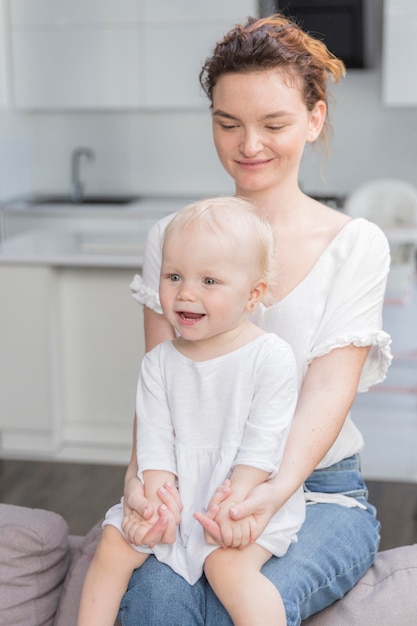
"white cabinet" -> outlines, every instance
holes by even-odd
[[[117,455],[118,450],[122,456],[119,460],[128,462],[132,441],[132,431],[135,408],[136,387],[140,364],[144,350],[142,307],[132,299],[129,287],[134,271],[126,269],[89,269],[66,268],[59,271],[60,332],[62,419],[62,437],[64,448],[74,456],[81,449],[89,447],[91,456],[102,454],[106,449]]]
[[[137,0],[120,0],[108,2],[101,0],[29,0],[11,0],[10,7],[12,22],[14,26],[21,26],[36,27],[48,25],[68,24],[88,25],[126,23],[137,21],[139,6]]]
[[[139,5],[137,0],[125,0],[109,3],[98,0],[56,0],[12,0],[10,16],[14,97],[14,105],[20,109],[50,110],[63,109],[122,109],[137,108],[143,104],[144,47],[143,26],[139,20]]]
[[[245,21],[249,15],[257,16],[257,2],[253,0],[230,0],[226,3],[220,0],[202,3],[191,0],[145,0],[144,4],[146,61],[144,82],[146,107],[156,109],[191,109],[208,108],[208,102],[199,85],[199,75],[203,62],[210,54],[217,40],[237,22]]]
[[[212,0],[205,2],[198,0],[142,0],[144,16],[147,23],[159,23],[164,22],[174,25],[177,23],[187,23],[191,24],[221,21],[228,23],[229,27],[234,23],[244,21],[249,16],[256,16],[258,13],[258,0]]]
[[[417,56],[417,5],[415,0],[385,0],[384,5],[383,32],[383,102],[390,106],[417,106],[417,74],[415,64]]]
[[[146,65],[145,80],[146,107],[150,109],[196,109],[203,108],[208,109],[209,103],[199,84],[199,74],[203,63],[209,54],[215,42],[226,29],[226,25],[223,29],[217,24],[202,24],[192,25],[185,23],[176,23],[175,25],[163,24],[155,24],[146,28],[145,40],[148,57]]]
[[[144,352],[142,309],[131,297],[129,285],[135,270],[126,268],[99,268],[2,265],[0,269],[0,292],[3,296],[0,311],[0,451],[6,455],[39,455],[70,460],[127,463],[130,457],[137,377]]]
[[[64,27],[62,29],[22,30],[14,29],[12,35],[13,49],[14,99],[16,107],[20,109],[64,110],[69,109],[125,109],[138,107],[142,104],[143,94],[140,78],[144,71],[143,64],[144,53],[141,47],[143,42],[136,29],[121,29],[116,28],[92,30],[88,29],[81,30]]]
[[[35,449],[50,449],[54,447],[57,432],[55,427],[56,421],[57,397],[54,392],[56,380],[56,336],[53,271],[46,267],[31,268],[26,266],[16,267],[0,266],[0,291],[2,298],[0,309],[0,425],[1,443],[4,448]]]
[[[10,5],[10,17],[14,102],[16,108],[24,110],[115,110],[148,108],[157,109],[196,109],[209,106],[199,87],[198,77],[201,66],[216,42],[233,24],[257,13],[257,0],[213,0],[204,3],[191,0],[121,0],[112,3],[99,0],[11,0]]]
[[[6,0],[0,0],[0,108],[7,107],[10,103],[10,78],[9,76],[10,70],[9,45],[8,20]]]

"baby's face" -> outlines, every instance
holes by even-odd
[[[234,244],[227,243],[226,239],[207,229],[203,232],[190,228],[185,229],[173,228],[164,243],[160,282],[160,299],[162,308],[167,319],[183,338],[194,341],[208,338],[236,330],[245,318],[249,308],[249,301],[254,280],[253,271],[248,260],[251,256]]]

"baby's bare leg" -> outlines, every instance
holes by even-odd
[[[133,549],[123,536],[114,526],[106,525],[104,529],[97,549],[86,576],[83,588],[78,619],[78,626],[113,626],[117,616],[121,600],[128,586],[128,583],[134,569],[140,567],[149,555],[140,553]]]
[[[217,549],[207,557],[204,568],[206,576],[212,588],[228,612],[235,626],[286,626],[285,612],[282,600],[278,591],[274,586],[260,571],[263,564],[270,558],[271,554],[258,544],[253,544],[242,550],[233,548]]]

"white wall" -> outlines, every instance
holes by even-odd
[[[28,190],[67,192],[70,178],[70,153],[74,146],[87,145],[96,150],[96,161],[84,164],[84,176],[88,190],[155,194],[206,195],[233,191],[232,184],[218,163],[212,143],[209,112],[163,112],[35,114],[14,113],[3,109],[0,113],[0,200]],[[381,54],[382,0],[368,0],[368,54],[372,69],[350,71],[342,83],[333,87],[335,105],[331,110],[334,133],[328,158],[324,158],[320,151],[307,150],[302,167],[301,182],[305,191],[344,194],[367,179],[382,176],[399,177],[417,184],[417,108],[404,109],[386,108],[381,101]]]
[[[35,174],[35,147],[32,136],[33,132],[33,127],[29,120],[26,116],[19,119],[7,111],[0,109],[0,199],[5,198],[24,193],[30,193],[34,186],[35,182],[34,178]]]

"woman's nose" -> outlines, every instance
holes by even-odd
[[[240,148],[243,155],[247,157],[253,156],[262,150],[262,144],[261,139],[258,133],[254,131],[245,131],[243,134]]]

